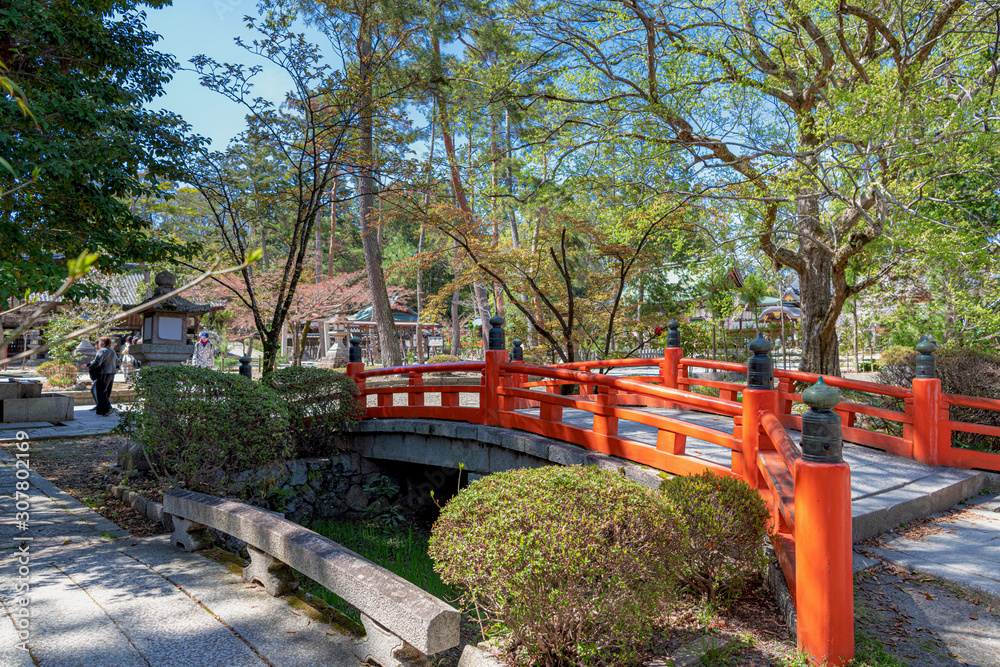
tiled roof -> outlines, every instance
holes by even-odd
[[[132,303],[137,303],[145,299],[145,289],[139,294],[139,285],[145,281],[142,269],[122,274],[101,274],[94,272],[87,275],[81,282],[87,284],[99,285],[106,288],[109,294],[108,299],[82,299],[82,303],[100,302],[121,305]],[[31,295],[30,302],[42,302],[51,301],[52,297],[50,293],[45,292]]]

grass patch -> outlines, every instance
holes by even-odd
[[[889,653],[881,643],[860,633],[856,633],[855,642],[855,658],[851,665],[853,667],[909,667],[907,663]]]
[[[370,522],[355,522],[347,520],[326,520],[313,523],[311,529],[396,574],[434,596],[450,603],[459,597],[457,590],[444,584],[434,570],[432,561],[428,554],[428,536],[415,532],[409,527],[394,528]],[[302,583],[303,590],[323,600],[336,610],[356,623],[360,623],[360,615],[357,609],[311,579],[305,579]]]

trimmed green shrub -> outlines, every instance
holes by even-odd
[[[37,372],[48,380],[49,384],[56,386],[68,386],[74,384],[80,371],[73,364],[61,363],[57,361],[49,361],[42,364],[38,367]]]
[[[935,351],[937,375],[941,380],[942,392],[995,399],[1000,399],[1000,356],[969,348],[942,348]],[[913,348],[894,346],[883,352],[878,382],[910,388],[916,373],[915,361],[916,353]],[[1000,412],[996,411],[957,407],[951,407],[950,412],[952,420],[1000,427]],[[990,452],[1000,452],[1000,438],[985,435],[955,431],[953,435],[953,445]],[[887,409],[903,411],[905,403],[900,399],[865,395],[871,404]],[[868,417],[865,422],[869,425],[895,435],[902,435],[902,425],[896,422]]]
[[[314,456],[329,453],[333,434],[345,431],[363,418],[365,409],[360,397],[358,388],[354,380],[343,374],[326,369],[293,366],[271,372],[263,378],[262,383],[276,392],[287,405],[290,429],[297,456]]]
[[[144,447],[157,473],[170,484],[209,490],[229,476],[289,457],[293,450],[286,402],[270,387],[236,374],[223,374],[210,369],[187,366],[156,366],[140,369],[135,378],[136,401],[132,410],[122,412],[119,430]]]
[[[450,354],[437,354],[439,355],[434,355],[428,358],[425,363],[429,364],[456,363],[461,361],[458,357]]]
[[[434,355],[428,358],[425,363],[430,364],[459,363],[462,360],[456,356],[448,354],[437,354],[439,355]],[[429,373],[429,375],[436,376],[445,376],[451,374],[444,371]]]
[[[662,484],[661,490],[668,504],[673,507],[683,529],[677,554],[681,563],[680,578],[687,588],[714,601],[719,593],[737,595],[762,573],[767,561],[763,553],[763,546],[769,530],[769,512],[758,492],[740,479],[705,472],[699,475],[673,477]]]
[[[675,578],[676,521],[654,492],[618,474],[593,467],[551,467],[501,472],[476,481],[461,492],[444,507],[433,528],[429,550],[444,583],[461,587],[491,636],[508,635],[507,647],[522,665],[633,665],[643,652],[651,630],[670,598]]]

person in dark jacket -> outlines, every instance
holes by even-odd
[[[96,357],[90,364],[91,376],[95,378],[93,393],[97,402],[96,411],[99,416],[106,416],[112,412],[111,401],[111,393],[115,375],[119,365],[118,355],[112,347],[111,337],[103,336],[98,339],[98,351]]]

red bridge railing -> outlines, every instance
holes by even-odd
[[[796,605],[799,647],[818,664],[841,665],[853,658],[853,584],[851,562],[851,496],[849,467],[840,456],[841,417],[827,407],[810,411],[836,423],[835,456],[805,456],[786,431],[792,420],[785,406],[804,397],[771,388],[770,357],[756,354],[750,364],[767,364],[766,378],[748,386],[689,378],[686,369],[706,362],[683,358],[680,346],[667,347],[657,375],[619,377],[590,371],[611,368],[651,366],[650,360],[619,360],[533,367],[509,358],[506,349],[489,349],[484,361],[365,370],[362,362],[349,363],[348,372],[358,383],[363,397],[374,396],[376,404],[367,407],[366,418],[439,418],[518,429],[573,443],[594,451],[630,460],[672,474],[694,474],[709,470],[716,474],[742,478],[758,490],[771,512],[775,550]],[[640,409],[645,406],[668,407],[702,411],[734,418],[733,435],[670,416]],[[732,450],[730,467],[687,452],[688,436]],[[423,384],[426,373],[461,372],[479,374],[477,384]],[[622,419],[656,428],[656,446],[619,434]],[[403,386],[370,386],[369,379],[383,376],[402,376],[408,379]],[[693,393],[690,387],[719,385],[720,398]],[[566,414],[566,407],[594,415],[592,425]],[[460,405],[461,394],[472,394],[478,398],[476,407]],[[813,428],[814,417],[796,417],[798,427]],[[719,368],[747,373],[747,365],[718,364]],[[425,405],[427,394],[439,394],[441,406]],[[560,389],[567,384],[579,387],[579,395],[567,395]],[[395,405],[395,395],[406,395],[406,405]]]
[[[750,346],[755,353],[746,365],[683,357],[676,322],[672,322],[663,360],[627,359],[529,366],[500,349],[489,349],[483,361],[366,370],[360,361],[348,364],[348,373],[356,380],[364,397],[374,396],[375,405],[367,406],[366,418],[438,418],[524,430],[639,463],[672,474],[688,475],[706,471],[741,478],[758,490],[769,508],[774,535],[772,542],[797,608],[798,645],[817,664],[842,665],[854,657],[850,470],[840,454],[842,441],[872,447],[929,464],[1000,470],[1000,455],[957,448],[951,444],[954,431],[1000,437],[1000,428],[951,420],[951,406],[1000,411],[999,400],[944,394],[934,369],[934,344],[925,338],[918,343],[917,376],[911,389],[795,371],[773,370],[769,356],[770,344],[761,337]],[[663,407],[706,412],[734,418],[733,435],[641,407]],[[687,452],[686,445],[689,436],[732,450],[730,467]],[[839,389],[903,401],[903,412],[840,399]],[[656,446],[619,434],[620,419],[656,428]],[[424,384],[425,374],[464,372],[480,375],[476,384]],[[901,436],[858,427],[857,414],[899,423]],[[747,384],[695,377],[690,370],[699,368],[747,374]],[[656,375],[611,376],[600,370],[657,366]],[[400,386],[368,386],[370,378],[404,375],[408,383]],[[492,319],[491,346],[503,348],[503,330]],[[592,425],[566,416],[566,407],[593,415]],[[719,389],[719,398],[695,393],[695,386]],[[461,405],[461,394],[476,395],[476,407]],[[788,429],[802,431],[802,448],[789,437]],[[424,404],[427,394],[440,394],[440,406]],[[806,403],[811,410],[793,415],[794,403]],[[353,339],[352,358],[360,359],[359,339]],[[577,395],[563,393],[566,385],[579,388]],[[812,385],[800,394],[795,389],[795,383]],[[405,405],[396,405],[395,396],[406,396]],[[521,357],[517,341],[512,356]]]

